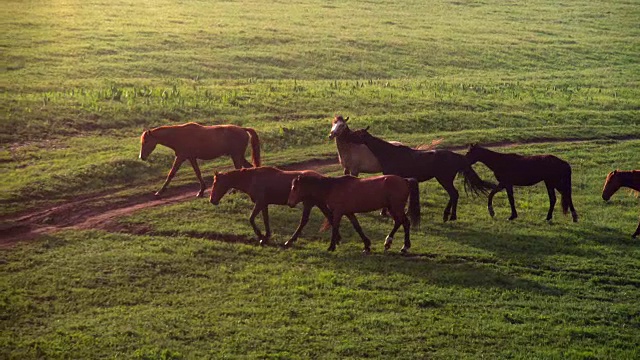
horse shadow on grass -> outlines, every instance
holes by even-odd
[[[545,262],[546,257],[566,255],[587,258],[597,258],[603,256],[601,244],[619,250],[623,250],[632,245],[626,235],[616,229],[597,226],[586,227],[571,223],[564,225],[546,221],[537,224],[510,222],[499,230],[483,227],[473,223],[473,227],[463,224],[447,231],[447,237],[453,241],[490,252],[495,258],[524,266],[536,266]],[[587,246],[594,243],[599,246]]]

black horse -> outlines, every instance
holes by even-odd
[[[578,221],[578,216],[572,203],[571,180],[571,167],[567,162],[552,155],[542,155],[526,156],[515,154],[504,154],[492,151],[477,145],[471,145],[466,155],[467,159],[472,163],[481,162],[494,172],[496,178],[499,182],[497,187],[488,196],[488,212],[493,218],[494,214],[492,202],[494,195],[502,189],[506,189],[507,194],[511,209],[510,221],[518,217],[513,196],[513,186],[530,186],[543,181],[547,188],[550,204],[546,220],[551,220],[556,201],[555,189],[561,194],[562,210],[566,214],[570,209],[574,223]]]
[[[458,173],[463,173],[465,190],[475,194],[482,193],[486,194],[494,188],[494,184],[482,180],[472,168],[470,163],[463,155],[447,150],[417,150],[401,145],[395,145],[387,142],[370,134],[367,128],[354,131],[348,135],[347,140],[354,143],[366,145],[376,157],[381,165],[384,175],[397,175],[406,178],[415,178],[419,183],[435,178],[449,195],[449,201],[444,211],[443,217],[444,221],[457,219],[457,206],[459,194],[454,185],[454,179]]]

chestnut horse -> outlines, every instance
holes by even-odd
[[[564,215],[570,209],[574,223],[578,221],[578,216],[572,203],[571,174],[571,167],[567,162],[552,155],[544,155],[524,156],[516,154],[506,154],[495,152],[474,144],[470,146],[466,156],[472,164],[480,161],[493,171],[498,183],[497,187],[488,196],[488,210],[491,217],[495,215],[493,208],[492,201],[495,194],[503,189],[506,190],[511,209],[510,221],[518,217],[515,206],[513,194],[513,186],[531,186],[543,181],[547,188],[550,204],[546,220],[551,220],[556,201],[555,189],[561,194],[561,202]]]
[[[387,208],[394,221],[394,226],[385,241],[385,251],[390,248],[394,235],[402,224],[404,231],[404,246],[400,252],[405,253],[410,249],[410,224],[417,226],[420,220],[420,210],[418,182],[414,179],[405,179],[398,176],[391,175],[371,177],[362,179],[351,176],[344,176],[336,178],[300,175],[292,181],[288,202],[289,206],[293,207],[299,202],[310,198],[319,203],[325,203],[332,215],[331,222],[333,226],[331,244],[327,251],[334,251],[340,237],[339,228],[341,219],[344,215],[350,220],[354,228],[363,240],[365,253],[369,253],[371,243],[364,233],[354,214]],[[410,222],[405,213],[405,206],[409,198],[409,212]]]
[[[383,168],[383,174],[397,175],[406,178],[414,178],[419,182],[425,181],[435,178],[447,192],[449,196],[449,201],[444,211],[443,217],[444,221],[457,219],[457,206],[459,194],[454,185],[454,179],[458,173],[463,173],[465,189],[474,193],[486,193],[494,188],[493,184],[482,180],[472,168],[469,162],[463,155],[447,150],[418,150],[399,145],[394,145],[370,134],[367,129],[361,129],[352,132],[345,138],[349,141],[358,144],[365,144],[377,158]]]
[[[272,167],[253,168],[234,170],[224,173],[215,173],[210,197],[210,201],[213,205],[217,205],[224,195],[231,189],[236,189],[249,195],[255,205],[249,219],[251,225],[261,244],[265,244],[271,236],[268,211],[268,205],[286,205],[288,200],[292,182],[297,176],[322,177],[318,173],[311,171],[285,171]],[[330,220],[331,216],[324,203],[316,202],[312,199],[303,199],[304,208],[300,224],[290,239],[283,245],[288,246],[295,242],[309,219],[310,212],[313,206],[317,206],[322,211],[326,218]],[[265,227],[265,236],[260,232],[254,220],[261,211]]]
[[[606,178],[602,194],[603,200],[608,201],[619,188],[624,187],[630,188],[636,191],[636,196],[640,190],[640,170],[625,171],[615,170],[610,172]],[[640,220],[638,226],[632,237],[634,238],[640,235]]]
[[[183,162],[189,160],[201,185],[200,190],[196,195],[201,198],[205,190],[205,184],[196,159],[211,160],[226,155],[230,156],[236,169],[243,167],[252,167],[244,156],[250,138],[252,150],[252,159],[254,167],[260,166],[260,142],[257,134],[254,129],[241,127],[233,125],[225,125],[205,126],[192,122],[180,125],[164,126],[144,131],[141,137],[140,159],[146,160],[158,143],[171,148],[175,153],[175,160],[166,180],[160,190],[155,193],[156,197],[164,192]]]

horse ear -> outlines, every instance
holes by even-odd
[[[613,171],[613,174],[616,174],[618,170],[617,169]]]
[[[370,127],[371,126],[367,126],[364,130],[364,131],[368,131]]]
[[[219,171],[215,170],[217,171],[214,171],[214,176],[218,176],[219,175]]]

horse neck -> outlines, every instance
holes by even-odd
[[[347,126],[343,132],[338,136],[334,139],[336,139],[336,145],[338,149],[340,156],[344,158],[344,155],[349,153],[353,148],[353,147],[357,145],[352,143],[347,140],[348,135],[351,134],[351,130]]]
[[[391,154],[395,149],[396,151],[396,146],[385,141],[379,138],[378,138],[371,135],[363,142],[369,149],[378,159],[383,158],[385,154]]]
[[[310,189],[309,193],[311,193],[314,198],[321,200],[326,200],[333,186],[333,181],[332,183],[333,178],[314,178],[308,183]]]
[[[230,184],[229,188],[233,188],[241,191],[248,194],[251,189],[251,185],[253,178],[254,169],[242,169],[238,170],[234,170],[226,174],[229,178],[229,182]]]
[[[499,167],[502,162],[503,162],[504,154],[496,152],[483,148],[481,148],[481,156],[477,159],[491,169]]]
[[[168,147],[175,150],[177,144],[176,139],[178,138],[174,132],[178,129],[170,126],[164,126],[157,128],[151,130],[150,133],[153,137],[157,143]]]
[[[619,172],[620,179],[621,185],[632,189],[636,191],[640,191],[640,171],[635,170],[631,171]]]

